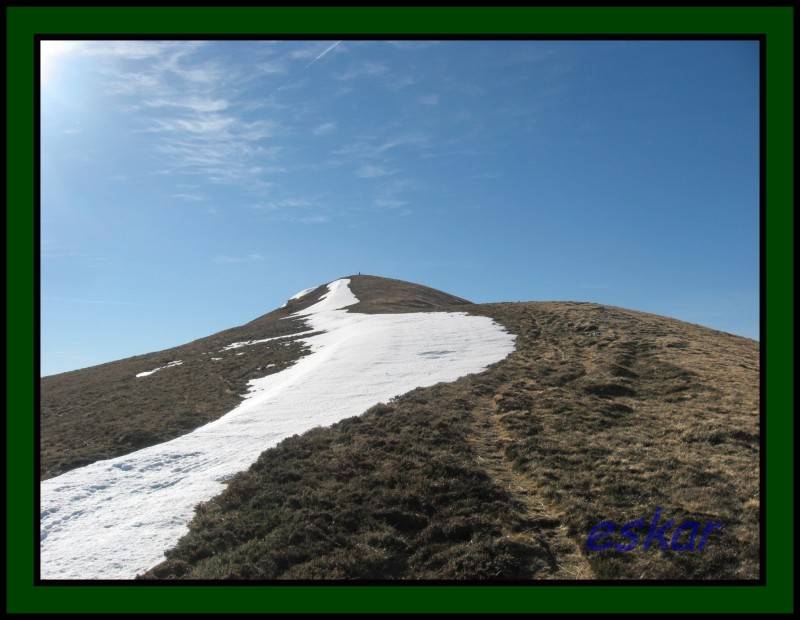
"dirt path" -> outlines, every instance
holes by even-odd
[[[475,452],[478,464],[485,469],[486,473],[515,500],[516,508],[524,518],[524,530],[507,533],[507,538],[521,542],[535,542],[549,550],[552,561],[549,574],[535,574],[536,579],[593,579],[594,575],[586,558],[582,555],[578,546],[568,535],[566,526],[558,514],[544,503],[542,494],[534,481],[515,469],[506,455],[505,447],[514,441],[502,424],[502,414],[498,413],[495,400],[487,400],[473,411],[474,419],[473,432],[469,437],[469,441]]]

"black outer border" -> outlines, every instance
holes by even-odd
[[[34,295],[35,319],[33,380],[36,409],[34,417],[34,446],[35,464],[32,480],[34,487],[34,515],[40,510],[40,481],[41,461],[39,448],[41,432],[40,420],[41,282],[41,153],[40,40],[236,40],[248,41],[269,40],[439,40],[462,41],[485,40],[509,41],[568,40],[595,41],[618,40],[652,41],[717,40],[753,40],[759,43],[759,325],[760,338],[759,391],[759,580],[655,580],[542,580],[532,581],[510,580],[113,580],[41,579],[40,520],[34,522],[33,586],[73,586],[80,585],[125,587],[150,586],[290,586],[295,585],[334,586],[349,585],[438,586],[447,585],[470,586],[578,586],[590,588],[594,586],[684,586],[703,587],[724,586],[757,587],[766,585],[766,373],[766,82],[766,34],[686,34],[677,35],[651,34],[577,34],[533,35],[529,34],[475,35],[429,34],[420,35],[398,34],[284,34],[273,36],[202,34],[133,34],[118,35],[37,33],[34,38],[34,188]],[[782,2],[763,2],[761,6],[785,6]],[[136,5],[165,6],[156,2],[143,2]],[[692,1],[684,5],[697,6]]]

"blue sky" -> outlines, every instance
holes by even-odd
[[[277,307],[298,290],[358,271],[424,283],[476,301],[585,300],[650,311],[754,338],[758,336],[758,50],[755,42],[629,41],[206,41],[45,42],[42,52],[41,238],[42,242],[42,374],[50,374],[177,345],[247,321]]]

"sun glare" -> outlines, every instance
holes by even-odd
[[[77,46],[77,42],[73,41],[63,41],[47,40],[40,42],[40,69],[41,83],[42,87],[46,87],[52,80],[59,61],[62,56],[72,50]]]

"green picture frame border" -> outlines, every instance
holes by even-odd
[[[6,5],[7,193],[7,413],[6,418],[7,612],[463,612],[790,612],[793,608],[793,327],[793,90],[794,10],[793,6],[525,7],[425,7],[91,6],[73,7]],[[584,36],[637,35],[689,36],[696,35],[757,35],[765,37],[766,104],[763,197],[767,200],[762,216],[762,344],[768,342],[762,373],[766,412],[766,585],[449,585],[334,585],[158,586],[35,585],[33,550],[37,547],[33,490],[38,483],[34,463],[38,341],[35,278],[38,248],[35,207],[34,122],[35,102],[34,37],[55,33],[76,35],[189,34],[221,35],[366,34],[464,35]]]

